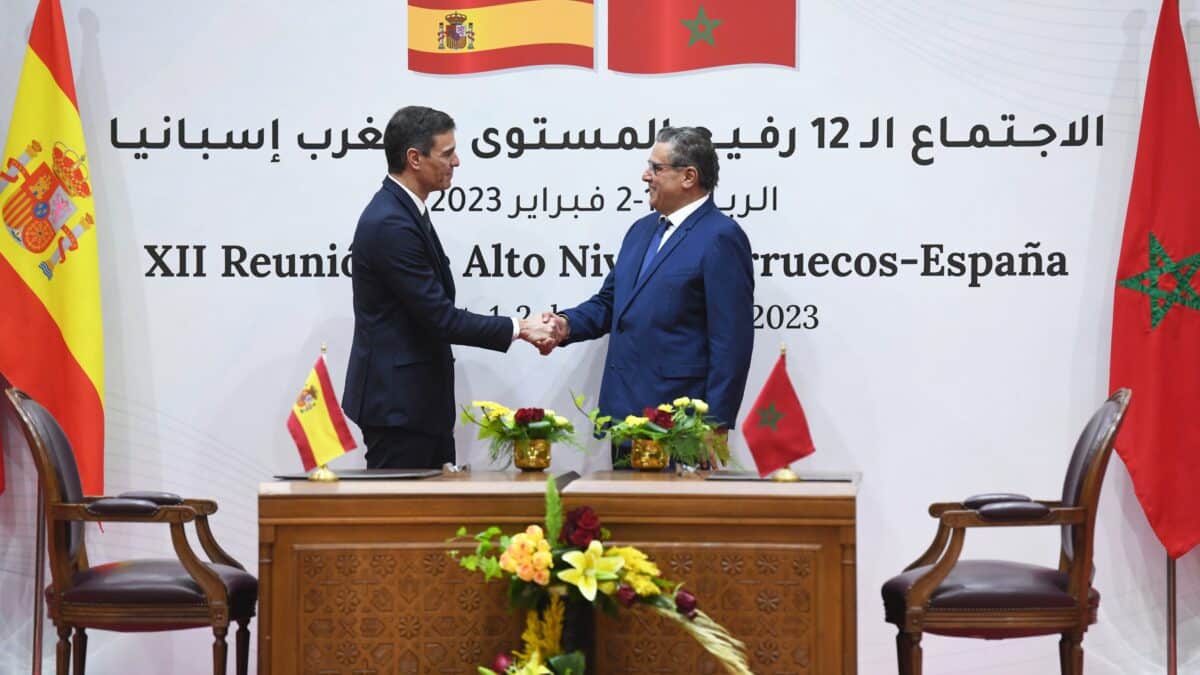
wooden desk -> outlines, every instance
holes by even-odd
[[[488,663],[497,652],[518,648],[523,617],[506,609],[503,583],[486,584],[448,559],[446,539],[462,524],[473,532],[494,524],[510,532],[543,519],[544,474],[477,473],[411,481],[317,483],[277,482],[261,484],[259,503],[260,546],[259,673],[296,673],[475,673],[475,665]],[[619,542],[640,545],[657,560],[666,576],[687,581],[706,611],[746,642],[755,673],[855,673],[854,526],[856,485],[852,483],[730,483],[620,472],[584,476],[563,488],[565,506],[591,505]],[[677,630],[668,630],[647,612],[634,612],[620,622],[598,617],[597,663],[589,673],[713,673],[714,664]]]
[[[664,577],[685,582],[698,599],[701,608],[746,644],[751,668],[757,674],[856,674],[855,481],[786,483],[710,481],[678,478],[668,474],[607,472],[588,475],[569,484],[562,492],[566,508],[589,504],[612,533],[614,544],[637,546],[657,562]],[[603,615],[597,618],[595,673],[722,673],[716,662],[670,623],[648,612],[627,612],[617,621]]]

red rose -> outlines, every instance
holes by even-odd
[[[591,507],[584,506],[571,510],[567,515],[560,538],[566,543],[585,549],[593,540],[600,538],[600,521]]]
[[[661,410],[655,410],[655,416],[651,419],[654,423],[664,429],[671,429],[675,424],[671,414]]]
[[[632,607],[637,597],[637,595],[633,588],[623,583],[617,590],[617,598],[620,603],[627,608]]]
[[[544,409],[540,408],[519,408],[515,414],[515,420],[520,424],[527,425],[530,423],[544,420],[545,414]]]

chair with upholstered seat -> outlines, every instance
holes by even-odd
[[[51,581],[45,592],[50,617],[58,630],[57,673],[67,675],[72,658],[75,675],[84,675],[88,629],[134,632],[170,630],[211,626],[214,633],[213,674],[226,673],[227,650],[226,637],[231,620],[237,622],[237,674],[246,675],[249,651],[249,621],[254,614],[257,598],[257,580],[217,544],[206,519],[218,509],[214,502],[159,492],[129,492],[116,497],[84,497],[72,449],[58,422],[46,409],[19,390],[11,388],[6,391],[34,459],[45,501]],[[177,559],[132,560],[89,566],[82,524],[89,521],[167,523]],[[183,524],[193,522],[199,542],[211,562],[202,562],[188,543]]]
[[[922,668],[921,634],[997,639],[1060,634],[1060,665],[1063,675],[1083,674],[1083,634],[1096,620],[1100,594],[1093,588],[1093,539],[1098,500],[1107,464],[1130,398],[1130,390],[1122,389],[1105,402],[1089,421],[1077,441],[1066,472],[1061,501],[1036,501],[1019,494],[982,494],[960,502],[930,504],[929,513],[940,521],[933,542],[923,555],[882,587],[886,621],[898,626],[897,649],[900,675],[921,675]],[[1062,530],[1058,569],[1011,561],[959,560],[967,528],[1060,526]]]

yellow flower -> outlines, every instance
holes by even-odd
[[[641,551],[633,547],[615,547],[608,550],[608,554],[618,556],[625,562],[621,571],[622,578],[638,595],[643,596],[659,595],[662,591],[653,580],[661,575],[659,568]]]
[[[646,554],[634,547],[614,547],[607,550],[607,555],[613,556],[614,555],[621,557],[624,562],[623,568],[628,572],[631,571],[637,574],[642,574],[656,577],[660,576],[661,572],[655,563],[651,562]]]
[[[544,534],[542,528],[538,525],[532,524],[527,527],[525,534],[536,544],[544,539]]]
[[[688,397],[681,397],[676,399],[671,403],[676,407],[686,407],[692,403],[691,399]]]
[[[624,423],[629,426],[642,426],[649,421],[647,417],[641,417],[633,415],[630,415],[625,418]]]
[[[532,555],[532,563],[536,571],[550,568],[552,564],[552,554],[547,551],[540,551]]]
[[[555,415],[553,418],[553,422],[555,426],[562,427],[570,427],[570,421],[566,418],[562,416]]]
[[[604,556],[602,544],[594,539],[585,551],[570,551],[562,555],[563,560],[573,567],[558,573],[559,580],[577,586],[582,596],[590,602],[594,601],[597,591],[597,582],[613,580],[617,571],[624,565],[624,560],[619,556]]]
[[[669,413],[675,413],[675,408],[673,405],[664,403],[659,405],[656,409]]]
[[[704,414],[708,412],[709,406],[706,402],[700,399],[695,399],[691,401],[696,412],[700,414]]]

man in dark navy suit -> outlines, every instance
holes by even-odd
[[[458,166],[453,119],[442,111],[412,105],[395,112],[383,135],[389,174],[360,217],[353,240],[352,262],[355,326],[342,403],[345,413],[361,427],[367,447],[367,468],[437,468],[455,460],[453,429],[455,414],[452,344],[475,346],[503,352],[518,338],[538,343],[556,337],[553,324],[541,319],[520,320],[472,313],[454,306],[455,287],[450,265],[424,203],[429,193],[450,188],[454,168]]]
[[[715,207],[712,195],[718,180],[719,164],[708,130],[690,127],[661,129],[642,176],[653,212],[635,222],[624,237],[615,266],[596,295],[579,306],[542,317],[555,322],[563,345],[610,335],[599,399],[600,411],[617,419],[684,396],[706,400],[711,414],[732,429],[743,397],[754,339],[752,312],[754,283],[750,245],[742,228]]]

